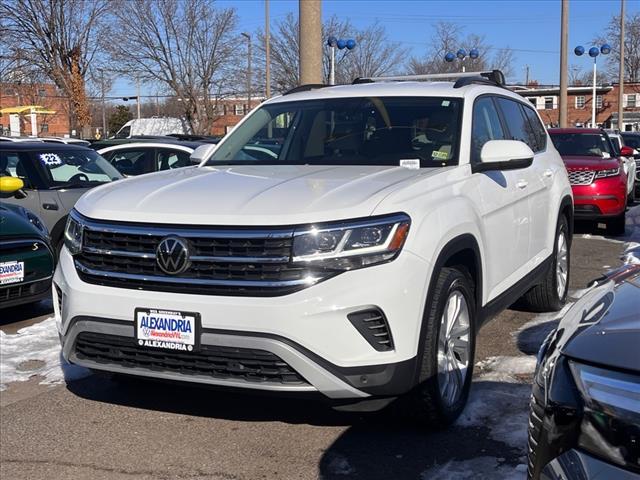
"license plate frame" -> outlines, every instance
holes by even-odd
[[[167,350],[190,353],[200,350],[201,322],[201,317],[199,313],[164,309],[139,307],[134,309],[134,332],[135,340],[138,346],[152,350]],[[179,328],[178,320],[188,320],[192,330],[190,335],[185,331],[187,327]],[[141,326],[145,313],[147,317],[147,326]],[[182,337],[177,342],[175,337],[168,336],[178,334]],[[154,338],[152,332],[165,333]],[[156,327],[164,327],[168,326],[171,328],[149,328],[150,325]],[[155,322],[151,322],[151,317],[156,318]],[[175,324],[172,320],[176,320]]]

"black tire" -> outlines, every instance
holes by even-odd
[[[467,401],[472,377],[475,352],[475,327],[477,315],[471,278],[462,268],[443,268],[438,274],[430,305],[425,306],[424,321],[424,345],[418,357],[420,362],[418,384],[395,404],[397,414],[404,420],[420,424],[426,427],[437,429],[446,427],[455,421],[463,411]],[[461,292],[467,303],[469,314],[469,340],[468,365],[459,398],[450,406],[445,403],[439,386],[438,373],[438,340],[442,324],[443,312],[450,294],[455,291]]]
[[[522,301],[524,307],[528,310],[534,312],[549,312],[558,311],[565,305],[568,292],[568,287],[570,276],[570,248],[571,240],[569,236],[569,230],[568,221],[565,215],[560,215],[558,222],[554,239],[553,261],[544,278],[543,282],[533,287],[523,296]],[[562,297],[558,293],[558,281],[556,273],[558,262],[558,240],[560,232],[564,232],[565,239],[567,243],[567,279]]]
[[[607,221],[607,228],[610,234],[615,235],[624,235],[626,227],[626,212],[623,212],[622,214]]]

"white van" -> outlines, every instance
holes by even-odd
[[[165,117],[160,118],[143,118],[131,120],[124,124],[119,131],[115,134],[114,138],[131,138],[132,136],[147,135],[152,136],[175,134],[186,134],[190,132],[185,122],[179,118]]]

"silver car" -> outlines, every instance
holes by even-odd
[[[22,206],[35,213],[43,220],[50,233],[52,247],[58,252],[62,244],[62,237],[67,216],[81,195],[92,187],[123,178],[117,170],[96,152],[86,147],[57,143],[31,142],[1,142],[0,147],[0,176],[11,176],[20,178],[24,183],[24,188],[9,196],[4,196],[1,201]]]

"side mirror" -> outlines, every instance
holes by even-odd
[[[200,164],[204,160],[208,159],[212,155],[216,148],[218,144],[205,144],[198,147],[194,150],[190,156],[190,164]]]
[[[11,196],[13,195],[18,196],[21,191],[24,187],[24,182],[19,178],[14,177],[10,176],[4,176],[0,178],[0,194],[7,196]],[[23,198],[27,195],[23,195],[19,198]]]
[[[620,150],[621,155],[627,157],[633,157],[634,155],[634,149],[628,146],[622,146]]]
[[[523,142],[514,140],[490,140],[483,145],[480,157],[480,162],[472,166],[473,173],[496,170],[509,170],[528,168],[533,163],[534,154],[528,145]]]

